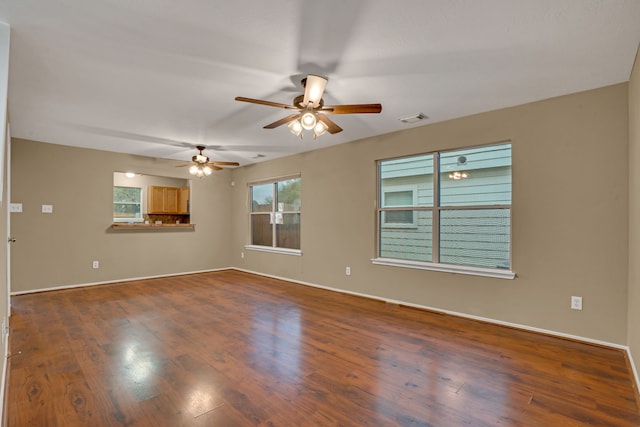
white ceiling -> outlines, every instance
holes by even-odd
[[[0,0],[0,20],[11,24],[9,107],[12,137],[150,156],[187,160],[196,152],[188,147],[204,144],[213,160],[237,161],[248,165],[260,153],[269,159],[435,122],[628,81],[640,39],[640,1],[636,0],[303,0],[134,0]],[[330,79],[324,96],[326,104],[382,103],[383,113],[332,116],[344,132],[301,141],[283,126],[271,131],[261,127],[290,113],[278,108],[235,102],[236,95],[288,103],[303,91],[298,82],[307,73],[323,74]],[[422,112],[430,119],[413,125],[402,124],[397,118]]]

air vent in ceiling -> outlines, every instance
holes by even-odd
[[[423,113],[418,113],[408,116],[397,119],[404,123],[408,123],[408,124],[417,122],[426,119],[428,119],[428,116]]]

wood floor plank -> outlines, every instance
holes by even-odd
[[[9,426],[362,426],[557,426],[639,426],[640,419],[630,370],[622,351],[337,293],[232,270],[16,296],[12,300],[7,417]]]

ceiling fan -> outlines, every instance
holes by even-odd
[[[196,148],[200,153],[192,157],[192,162],[184,165],[180,165],[176,167],[190,166],[189,170],[190,174],[200,177],[210,175],[213,170],[221,170],[226,168],[239,166],[239,162],[229,162],[217,161],[213,162],[206,156],[203,153],[206,147],[201,145],[196,146]]]
[[[314,139],[326,132],[333,134],[343,131],[343,129],[326,116],[329,114],[347,114],[380,113],[382,109],[381,104],[363,104],[325,106],[322,97],[328,80],[320,76],[310,74],[301,81],[305,94],[295,97],[291,105],[244,97],[236,97],[235,100],[245,102],[287,109],[297,112],[263,127],[267,129],[273,129],[288,123],[288,127],[294,135],[302,137],[302,130],[313,130]]]

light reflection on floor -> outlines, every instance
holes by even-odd
[[[163,376],[162,368],[163,364],[155,357],[155,353],[144,348],[136,342],[127,342],[124,347],[121,356],[122,363],[120,372],[124,374],[118,377],[121,382],[135,396],[140,400],[145,400],[157,396],[154,390],[157,381],[160,381]],[[213,410],[222,404],[222,400],[215,392],[210,382],[200,382],[189,389],[185,389],[183,412],[193,418],[197,417]]]
[[[212,390],[208,390],[203,387],[198,387],[191,391],[189,395],[186,397],[187,401],[187,405],[186,410],[191,416],[196,417],[212,410],[221,404],[216,401],[218,400]]]
[[[123,368],[126,369],[129,374],[127,380],[136,384],[146,381],[155,371],[155,363],[153,356],[154,352],[143,352],[138,348],[138,344],[134,343],[130,343],[126,345],[123,355],[124,363]]]
[[[289,380],[298,378],[301,374],[300,369],[300,340],[302,332],[300,309],[293,306],[286,307],[276,306],[271,309],[255,311],[252,320],[252,345],[255,349],[254,356],[255,363],[264,364],[277,371],[278,376]]]

